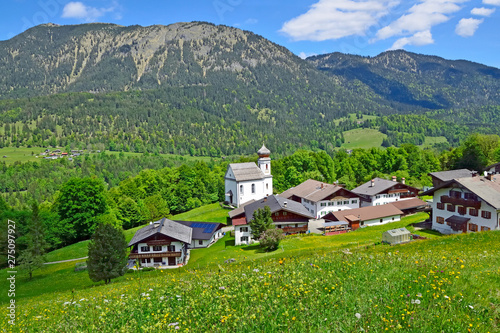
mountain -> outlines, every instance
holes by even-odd
[[[463,108],[476,108],[481,106],[500,105],[500,69],[464,60],[448,60],[435,56],[422,55],[400,50],[384,52],[375,57],[367,57],[338,53],[334,53],[310,57],[306,59],[319,70],[336,78],[342,78],[342,84],[352,91],[362,91],[366,94],[375,94],[388,101],[399,103],[417,108],[438,109]]]

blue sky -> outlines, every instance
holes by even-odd
[[[8,39],[35,25],[50,22],[58,24],[76,24],[90,22],[106,22],[124,25],[141,25],[168,24],[184,21],[204,21],[236,27],[252,31],[286,47],[297,55],[304,56],[334,52],[340,52],[373,56],[390,49],[404,48],[409,51],[439,56],[449,59],[464,59],[482,63],[500,68],[500,0],[416,0],[412,1],[392,0],[195,0],[83,0],[79,1],[59,0],[3,0],[0,24],[0,40]]]

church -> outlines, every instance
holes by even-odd
[[[263,145],[258,151],[259,158],[257,164],[252,162],[246,163],[233,163],[228,165],[225,177],[225,190],[226,200],[228,203],[237,207],[250,201],[254,200],[258,200],[273,194],[273,185],[271,171],[271,167],[270,150]]]

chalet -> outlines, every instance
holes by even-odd
[[[450,170],[446,171],[434,172],[428,174],[432,179],[433,187],[438,187],[447,182],[453,179],[471,177],[475,172],[472,171],[468,169],[459,169],[455,170]]]
[[[131,249],[129,259],[137,259],[142,267],[175,266],[185,264],[188,253],[188,248],[192,241],[193,229],[183,224],[164,218],[142,228],[137,231],[128,245]]]
[[[382,205],[401,200],[405,200],[416,197],[419,191],[418,189],[405,184],[405,179],[403,178],[401,183],[397,182],[394,175],[392,181],[379,178],[375,178],[370,181],[359,186],[351,191],[364,198],[361,202],[361,207]]]
[[[362,227],[385,224],[392,222],[400,221],[403,212],[391,204],[384,204],[386,205],[370,206],[348,210],[333,212],[328,214],[323,217],[326,223],[331,222],[347,222],[350,229],[355,230]]]
[[[424,211],[429,212],[431,211],[431,206],[426,202],[416,197],[415,198],[411,198],[406,200],[401,200],[392,202],[391,204],[403,212],[404,215],[407,215],[415,213]]]
[[[257,153],[259,157],[257,165],[253,162],[245,163],[233,163],[228,165],[225,177],[225,193],[227,202],[237,207],[251,200],[258,200],[273,194],[273,185],[272,181],[270,151],[263,145]]]
[[[485,171],[487,175],[500,174],[500,162],[486,167],[485,170]]]
[[[205,248],[210,246],[223,236],[222,227],[223,225],[220,223],[202,222],[188,221],[173,221],[189,227],[193,230],[192,233],[192,240],[188,247],[189,248]]]
[[[308,229],[308,224],[309,220],[314,218],[308,210],[300,203],[275,195],[274,195],[249,203],[230,212],[229,214],[235,230],[235,245],[248,244],[252,242],[251,233],[251,228],[248,223],[253,219],[253,214],[256,210],[267,206],[271,209],[273,224],[278,228],[283,230],[284,234],[305,233]]]
[[[280,194],[280,196],[300,203],[309,211],[311,215],[320,218],[330,212],[358,208],[360,207],[360,201],[363,200],[359,195],[339,186],[310,179]]]
[[[433,195],[432,212],[432,229],[446,234],[457,233],[465,233],[471,231],[475,231],[496,230],[500,229],[500,176],[490,175],[486,177],[479,176],[453,179],[423,193],[423,195]]]

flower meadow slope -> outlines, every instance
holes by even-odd
[[[190,270],[185,272],[159,271],[154,275],[128,274],[128,280],[94,288],[24,299],[19,302],[16,330],[35,332],[55,331],[60,332],[149,332],[172,331],[213,332],[388,332],[499,332],[500,325],[500,232],[482,232],[415,242],[400,246],[373,246],[341,251],[319,251],[312,256],[264,259],[240,263],[222,264],[211,269]]]

